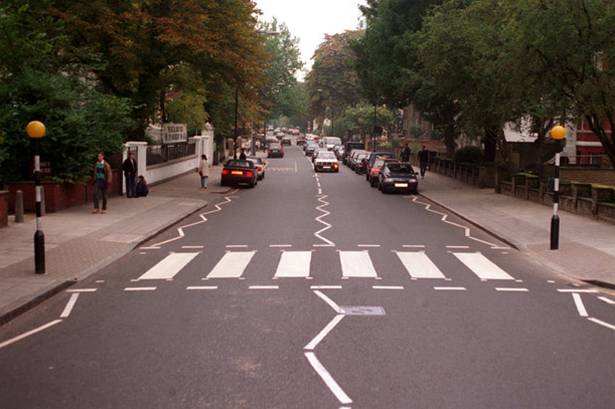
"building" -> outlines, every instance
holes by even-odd
[[[601,142],[593,132],[585,119],[582,119],[578,125],[576,131],[576,137],[574,141],[574,158],[571,154],[568,157],[571,164],[591,166],[608,166],[608,160]],[[612,138],[612,131],[609,126],[607,120],[603,125]],[[567,144],[571,144],[570,140]]]

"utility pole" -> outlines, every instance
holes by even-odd
[[[233,158],[237,160],[237,147],[239,134],[238,125],[238,111],[239,95],[238,86],[236,86],[235,91],[235,100],[234,121],[234,133],[233,154]]]

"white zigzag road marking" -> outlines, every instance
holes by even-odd
[[[463,229],[466,237],[480,243],[485,244],[493,248],[498,247],[498,245],[493,243],[476,238],[471,235],[471,229],[466,226],[461,225],[447,220],[448,216],[447,214],[431,209],[431,204],[418,201],[418,196],[413,196],[411,201],[417,204],[425,206],[425,210],[429,211],[429,212],[437,214],[441,216],[441,221],[459,228]]]
[[[184,229],[198,225],[207,222],[208,220],[205,216],[222,211],[221,205],[227,204],[231,202],[233,198],[237,198],[238,196],[229,195],[224,197],[225,201],[216,204],[213,206],[217,209],[206,212],[199,214],[200,220],[196,222],[185,225],[180,226],[177,230],[178,232],[178,236],[152,245],[149,247],[153,248],[161,246],[183,238],[185,236]],[[237,192],[237,188],[231,192],[233,194]]]
[[[327,195],[323,195],[317,199],[323,204],[315,208],[324,213],[314,219],[325,226],[325,227],[318,231],[313,235],[328,244],[321,246],[325,247],[334,247],[335,245],[333,242],[323,237],[321,234],[332,227],[332,225],[320,219],[332,214],[328,211],[322,208],[331,204],[324,199],[328,197]]]

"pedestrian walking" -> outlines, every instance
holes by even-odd
[[[202,154],[198,170],[201,180],[201,188],[206,189],[207,189],[208,185],[209,169],[209,165],[206,154]]]
[[[425,145],[424,144],[421,151],[419,151],[418,155],[420,170],[421,177],[424,178],[425,173],[429,166],[429,151],[427,150]]]
[[[240,160],[246,160],[247,158],[245,151],[246,150],[242,148],[241,151],[241,153],[239,157]]]
[[[127,159],[123,162],[122,166],[122,170],[124,174],[125,180],[126,194],[127,198],[136,198],[136,185],[137,167],[137,163],[133,156],[132,152],[128,151]]]
[[[410,149],[408,144],[406,144],[400,155],[400,160],[403,162],[408,162],[410,161],[411,153],[411,149]]]
[[[95,186],[93,198],[94,208],[92,213],[105,213],[107,209],[107,189],[112,181],[112,171],[110,166],[104,159],[104,153],[100,152],[97,156],[97,161],[94,167],[94,186]],[[102,209],[100,209],[100,202],[102,199]]]

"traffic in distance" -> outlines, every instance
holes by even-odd
[[[349,141],[345,143],[338,137],[303,134],[296,129],[279,128],[267,133],[266,137],[243,143],[239,159],[229,159],[225,164],[222,171],[221,186],[237,186],[246,185],[252,188],[256,186],[259,180],[264,179],[267,162],[260,156],[248,156],[244,153],[249,150],[253,143],[259,150],[263,148],[268,159],[279,158],[284,158],[284,146],[293,146],[293,139],[296,146],[301,147],[306,157],[310,158],[314,171],[340,173],[340,162],[359,175],[364,175],[370,187],[376,188],[383,193],[418,193],[418,177],[410,162],[399,161],[393,152],[385,151],[369,151],[365,149],[365,144],[358,141]]]

